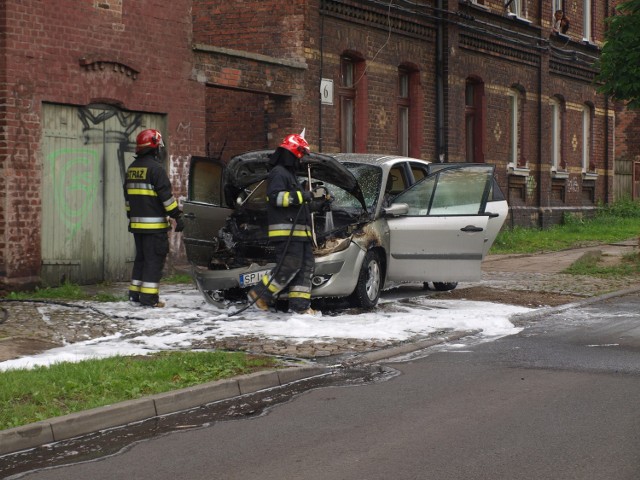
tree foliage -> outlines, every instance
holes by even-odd
[[[620,4],[616,9],[616,14],[608,19],[608,29],[605,35],[605,43],[602,49],[602,54],[598,65],[600,72],[597,79],[601,84],[598,88],[599,92],[612,96],[616,100],[627,101],[627,107],[634,109],[640,109],[640,0],[629,0]]]

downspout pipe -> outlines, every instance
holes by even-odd
[[[444,39],[443,0],[437,0],[437,8],[436,12],[437,18],[436,47],[436,149],[437,161],[441,163],[445,162],[446,158],[445,136],[444,125]]]
[[[542,176],[543,148],[543,94],[542,90],[543,86],[543,68],[545,51],[541,49],[539,52],[539,65],[537,74],[538,100],[538,109],[537,128],[538,146],[537,185],[536,189],[537,205],[540,213],[538,219],[538,226],[543,228],[543,214],[541,210],[542,194],[542,188],[541,184]],[[539,2],[539,18],[542,18],[543,9],[542,2]],[[543,41],[542,36],[541,32],[541,41]]]
[[[323,77],[323,72],[324,28],[324,20],[325,16],[324,11],[324,1],[322,1],[320,7],[319,16],[320,14],[320,53],[319,82],[317,90],[318,94],[318,152],[323,153],[323,110],[321,86]]]

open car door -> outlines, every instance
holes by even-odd
[[[183,232],[183,240],[188,261],[193,264],[206,267],[218,246],[218,232],[224,225],[227,217],[234,211],[226,206],[223,185],[224,164],[216,159],[193,156],[191,160],[189,169],[188,188],[187,198],[183,205],[185,228]]]
[[[390,230],[390,252],[387,279],[393,282],[442,282],[475,281],[481,279],[481,263],[486,251],[495,238],[493,228],[489,229],[489,221],[497,217],[496,213],[487,211],[487,203],[493,192],[493,178],[494,166],[485,164],[443,164],[428,176],[394,198],[394,205],[404,204],[408,207],[405,213],[387,219]],[[500,226],[504,221],[505,214],[501,213]]]

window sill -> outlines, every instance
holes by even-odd
[[[583,170],[582,175],[583,180],[596,180],[598,176],[599,175],[595,172],[588,172],[584,171]]]
[[[508,174],[516,176],[529,176],[530,172],[530,171],[529,167],[526,167],[518,166],[513,163],[509,163],[508,162],[507,167]]]
[[[490,11],[490,9],[487,5],[476,3],[475,1],[471,0],[459,0],[460,5],[461,4],[465,4],[465,6],[468,6],[486,11]]]
[[[551,167],[551,177],[555,179],[567,179],[569,176],[569,172],[565,170],[561,171],[558,171],[555,167]]]
[[[507,16],[517,21],[525,24],[529,25],[533,24],[531,23],[533,22],[523,17],[518,16],[517,14],[511,13],[507,13]]]
[[[595,43],[589,40],[589,39],[584,38],[583,37],[582,42],[583,45],[592,49],[599,49],[599,46]]]

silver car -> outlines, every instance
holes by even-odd
[[[382,290],[403,283],[431,283],[439,290],[453,290],[459,281],[478,281],[481,276],[481,262],[493,243],[507,216],[508,205],[494,178],[494,166],[486,164],[462,164],[434,163],[407,157],[373,154],[311,154],[303,158],[299,178],[333,199],[330,210],[314,214],[315,259],[312,298],[343,297],[352,305],[367,308],[375,307]],[[274,268],[276,253],[267,238],[266,197],[266,181],[270,151],[257,151],[236,156],[226,165],[208,158],[193,157],[190,165],[188,197],[184,204],[186,224],[183,236],[187,257],[193,267],[194,280],[207,301],[216,304],[228,299],[245,298],[246,290]]]

